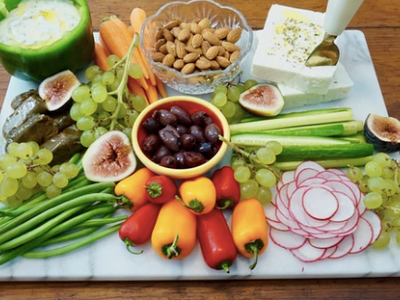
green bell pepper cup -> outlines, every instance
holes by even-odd
[[[71,31],[65,32],[61,39],[50,45],[35,49],[25,49],[15,45],[5,45],[0,42],[0,62],[8,73],[18,78],[25,80],[31,80],[41,82],[46,78],[57,73],[68,69],[75,72],[86,67],[92,62],[94,54],[94,39],[93,35],[90,11],[86,0],[71,0],[79,10],[81,19],[79,24]],[[8,14],[8,12],[16,8],[22,0],[0,0],[0,23]]]

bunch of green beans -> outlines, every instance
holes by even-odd
[[[91,183],[83,179],[76,181],[74,187],[65,191],[57,197],[45,200],[43,195],[38,195],[33,199],[16,208],[2,211],[6,212],[0,220],[0,265],[20,256],[28,258],[45,258],[63,254],[69,252],[117,231],[127,216],[117,217],[112,217],[119,205],[123,204],[126,199],[113,195],[114,182]],[[35,251],[35,248],[51,245],[72,240],[72,243],[55,249]],[[104,225],[119,222],[115,225],[96,232]],[[82,181],[86,184],[81,186]]]

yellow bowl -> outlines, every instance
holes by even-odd
[[[143,121],[150,117],[155,110],[162,109],[169,109],[175,105],[184,109],[190,114],[200,111],[205,111],[220,128],[222,132],[222,136],[229,140],[230,136],[229,124],[219,109],[210,103],[200,98],[189,96],[175,96],[171,97],[168,97],[153,103],[144,109],[140,114],[135,122],[132,132],[132,142],[134,151],[139,160],[150,170],[160,175],[165,175],[171,178],[178,179],[186,179],[196,177],[204,174],[210,170],[221,161],[227,150],[227,145],[223,142],[216,154],[209,160],[203,164],[194,168],[178,169],[174,169],[161,166],[150,159],[142,150],[141,145],[144,138],[148,135],[142,125]]]

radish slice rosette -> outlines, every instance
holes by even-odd
[[[266,207],[266,215],[267,221],[270,226],[270,236],[272,241],[279,246],[290,251],[299,260],[305,262],[312,262],[327,259],[337,259],[353,253],[358,253],[364,250],[374,242],[379,237],[381,230],[381,223],[379,217],[372,211],[366,210],[362,200],[363,196],[357,185],[350,180],[342,170],[334,169],[327,170],[315,162],[307,161],[300,164],[294,172],[283,172],[281,179],[277,184],[277,189],[274,201]]]

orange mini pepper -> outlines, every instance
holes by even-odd
[[[182,183],[179,189],[181,199],[181,203],[192,212],[197,215],[205,214],[209,212],[214,208],[216,201],[216,190],[214,185],[212,181],[206,177],[203,176],[187,180]]]
[[[268,230],[264,208],[258,200],[254,198],[249,198],[238,203],[233,211],[231,223],[232,236],[239,253],[245,257],[249,258],[254,257],[254,261],[249,267],[250,269],[254,269],[257,263],[258,255],[262,254],[266,249],[268,244]]]
[[[196,216],[179,203],[181,202],[174,198],[163,204],[159,213],[151,238],[151,242],[154,249],[161,257],[169,259],[182,259],[188,256],[194,250],[196,243]]]
[[[129,199],[131,203],[129,210],[133,212],[137,210],[148,202],[146,195],[147,192],[145,188],[146,182],[152,177],[156,175],[147,168],[141,168],[130,176],[120,181],[115,187],[114,191],[117,196],[123,195]]]

